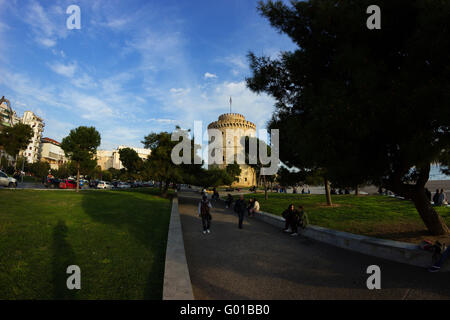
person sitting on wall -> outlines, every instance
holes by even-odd
[[[291,233],[291,236],[298,236],[298,229],[299,225],[303,230],[305,228],[308,223],[308,220],[306,214],[303,209],[303,206],[299,205],[299,209],[295,209],[294,205],[290,204],[288,208],[282,214],[286,221],[284,232]]]
[[[440,258],[433,266],[428,269],[429,272],[438,272],[440,269],[445,260],[450,256],[450,247],[447,247],[445,251],[442,254]]]
[[[438,206],[439,204],[439,198],[440,192],[439,194],[439,189],[436,189],[436,193],[433,196],[433,202],[435,206]]]
[[[248,217],[256,215],[254,214],[258,212],[259,212],[260,208],[259,202],[255,199],[257,198],[252,198],[251,201],[251,206],[248,210]]]
[[[297,230],[297,228],[300,216],[301,213],[297,210],[296,210],[294,205],[290,204],[288,208],[284,211],[283,211],[282,215],[286,222],[283,231],[287,233],[291,233],[292,236],[296,236],[298,235]]]
[[[441,189],[440,192],[438,200],[439,206],[446,205],[448,204],[447,200],[446,195],[443,189]]]
[[[253,198],[250,198],[247,205],[247,213],[249,217],[250,215],[250,211],[253,207],[254,203],[253,202]]]

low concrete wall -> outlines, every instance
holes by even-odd
[[[432,253],[422,250],[418,246],[413,244],[358,235],[334,230],[312,225],[310,225],[302,231],[300,235],[342,248],[385,259],[421,267],[430,267],[432,260]],[[256,218],[279,228],[284,228],[285,224],[285,219],[279,216],[264,212],[260,212],[255,215]],[[450,261],[446,261],[440,271],[450,271]]]
[[[163,300],[193,300],[194,298],[185,252],[182,229],[178,207],[178,199],[174,196],[172,203],[172,208],[167,242],[163,293]]]

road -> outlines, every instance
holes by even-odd
[[[179,206],[188,265],[195,299],[267,299],[271,300],[284,299],[450,299],[450,273],[430,273],[422,268],[401,264],[353,252],[301,237],[293,237],[272,226],[251,218],[246,220],[242,230],[238,229],[236,215],[229,209],[225,209],[222,201],[213,203],[211,234],[203,235],[201,231],[201,221],[197,215],[199,197],[198,193],[184,191],[179,193]],[[369,265],[378,265],[381,269],[381,290],[367,290],[366,281],[369,276],[366,271]]]

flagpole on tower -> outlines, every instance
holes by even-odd
[[[230,113],[232,113],[232,99],[230,95],[230,101],[229,99],[230,107]]]

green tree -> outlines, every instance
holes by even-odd
[[[111,182],[113,178],[113,176],[111,172],[107,170],[104,170],[100,173],[102,173],[102,180],[106,181]]]
[[[114,168],[110,168],[106,171],[109,171],[111,174],[111,179],[114,180],[119,180],[120,174],[121,174],[120,170]]]
[[[424,187],[429,178],[430,163],[443,161],[450,147],[450,109],[444,101],[450,101],[450,70],[448,66],[448,53],[450,49],[450,29],[446,27],[450,18],[450,1],[419,0],[377,1],[382,11],[382,26],[380,30],[370,30],[365,26],[367,17],[366,8],[373,3],[369,0],[353,1],[311,0],[302,2],[294,0],[290,6],[278,1],[259,2],[258,9],[278,31],[289,36],[298,47],[294,52],[284,52],[276,59],[248,54],[253,76],[247,79],[248,88],[256,92],[265,92],[277,99],[276,110],[268,128],[280,130],[280,159],[290,167],[323,170],[324,179],[347,180],[344,175],[351,175],[352,184],[371,182],[412,200],[426,227],[434,235],[448,234],[449,229],[427,200]]]
[[[55,177],[61,179],[65,179],[74,174],[76,174],[76,166],[71,166],[70,163],[64,163],[60,165],[54,174]],[[75,169],[75,171],[74,172],[71,170]]]
[[[198,177],[198,184],[202,186],[207,188],[210,187],[215,187],[225,185],[231,185],[235,179],[234,177],[229,174],[225,169],[216,168],[212,168],[208,170],[203,169],[204,171],[202,175]]]
[[[266,153],[270,158],[271,152],[271,147],[263,141],[256,137],[250,137],[246,136],[248,137],[243,137],[245,143],[245,147],[244,151],[245,155],[245,162],[249,164],[249,165],[254,171],[256,176],[263,180],[265,195],[265,200],[269,199],[268,198],[268,193],[267,191],[269,182],[273,181],[274,177],[273,176],[261,175],[262,168],[270,166],[268,165],[264,165],[261,161],[259,156],[261,151],[260,148],[261,146],[266,149]],[[256,147],[256,155],[250,155],[250,145],[255,143]]]
[[[280,167],[277,173],[277,181],[280,185],[285,187],[294,186],[300,183],[304,183],[306,179],[306,175],[304,171],[294,171],[290,170],[285,167]]]
[[[242,172],[240,165],[236,163],[231,163],[226,166],[226,173],[231,177],[232,181],[230,184],[235,181],[239,181],[239,178],[241,174],[241,170]]]
[[[142,160],[134,149],[128,148],[124,148],[119,150],[120,160],[128,172],[132,174],[137,172],[142,169],[143,162]]]
[[[151,153],[147,161],[146,168],[146,172],[155,180],[161,182],[160,187],[164,196],[167,194],[168,187],[171,182],[176,183],[182,182],[182,171],[180,166],[173,163],[171,157],[172,150],[178,142],[176,141],[171,141],[171,133],[167,132],[161,132],[159,133],[151,133],[144,137],[143,143],[145,148],[151,149]]]
[[[61,147],[65,153],[72,161],[76,163],[77,169],[77,193],[79,190],[80,169],[83,163],[84,167],[92,165],[92,161],[94,158],[97,149],[101,142],[101,138],[99,132],[93,127],[80,126],[78,128],[71,130],[69,135],[63,139],[61,143]]]
[[[49,163],[40,161],[38,161],[36,162],[31,164],[30,167],[31,173],[35,176],[41,178],[45,177],[49,174],[50,168],[50,167]]]
[[[29,125],[18,123],[11,127],[5,127],[0,133],[0,146],[2,146],[5,152],[16,159],[20,151],[26,149],[28,145],[31,141],[33,136],[33,130]],[[17,160],[15,165],[17,167]]]

